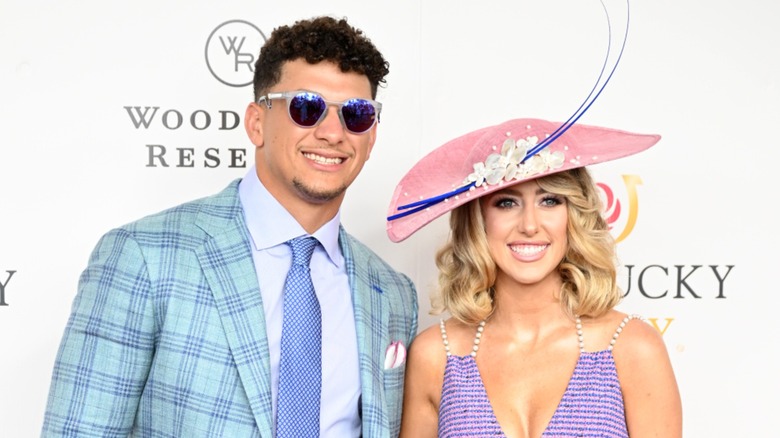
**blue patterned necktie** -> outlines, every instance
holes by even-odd
[[[321,312],[319,303],[314,291],[309,268],[312,253],[318,242],[314,237],[302,236],[286,242],[292,249],[292,264],[286,280],[283,299],[283,318],[281,342],[280,372],[277,409],[277,438],[319,437],[320,428],[321,358]]]

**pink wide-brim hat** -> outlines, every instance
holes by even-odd
[[[563,123],[528,118],[510,120],[501,124],[480,129],[454,139],[437,148],[417,162],[401,180],[394,191],[388,211],[387,232],[391,241],[399,243],[430,222],[457,207],[482,196],[522,182],[568,170],[613,160],[646,150],[661,140],[659,135],[638,134],[614,129],[578,124],[573,124],[560,135],[556,134]],[[555,140],[536,152],[533,147],[542,144],[549,136]]]

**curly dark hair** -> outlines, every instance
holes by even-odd
[[[323,61],[330,61],[339,66],[342,72],[353,72],[367,76],[371,85],[372,98],[376,98],[377,89],[380,83],[385,84],[385,77],[389,72],[389,64],[370,40],[361,31],[348,24],[346,19],[337,19],[326,16],[305,20],[301,20],[290,26],[280,26],[273,31],[261,50],[255,65],[254,80],[254,95],[255,101],[280,80],[282,66],[285,62],[303,58],[312,65]]]

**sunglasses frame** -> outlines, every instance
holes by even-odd
[[[382,105],[380,102],[370,99],[356,98],[352,98],[339,102],[326,99],[320,94],[316,92],[305,90],[295,90],[293,91],[270,93],[260,97],[256,103],[259,104],[264,103],[268,109],[272,108],[272,100],[281,99],[285,99],[287,104],[287,112],[290,119],[295,125],[304,128],[315,128],[324,120],[328,112],[329,106],[336,106],[338,109],[337,113],[342,126],[346,131],[357,135],[364,134],[371,130],[380,120]],[[295,121],[290,111],[292,100],[300,94],[306,94],[315,95],[321,99],[326,105],[325,109],[322,114],[316,122],[310,126],[302,125]],[[351,130],[346,124],[343,113],[343,107],[350,102],[350,101],[359,100],[367,102],[373,106],[375,112],[375,116],[372,125],[363,131],[359,132]]]

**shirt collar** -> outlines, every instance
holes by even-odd
[[[291,239],[299,236],[308,234],[289,212],[274,198],[262,184],[258,178],[255,166],[251,166],[239,185],[239,197],[243,210],[248,230],[255,250],[264,250],[282,244]],[[320,243],[325,250],[330,261],[340,269],[345,262],[338,241],[340,226],[340,209],[333,218],[312,234]]]

